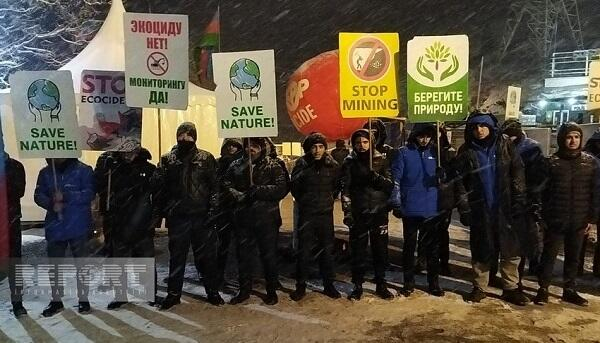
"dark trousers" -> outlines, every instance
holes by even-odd
[[[524,218],[524,227],[523,236],[521,239],[522,252],[521,261],[519,265],[519,276],[521,280],[525,275],[525,267],[526,261],[529,261],[529,274],[537,274],[543,249],[543,244],[544,234],[542,228],[530,214]]]
[[[312,261],[317,260],[319,264],[321,276],[325,284],[333,282],[334,275],[333,256],[334,231],[333,222],[333,214],[331,213],[326,215],[312,216],[307,220],[301,219],[298,229],[298,245],[296,275],[296,282],[299,286],[305,284],[308,274],[308,269],[309,265]]]
[[[134,258],[152,258],[155,256],[153,236],[148,235],[144,237],[139,237],[139,240],[132,242],[121,240],[116,237],[111,244],[112,250],[112,256],[116,258],[125,258],[129,257]],[[115,287],[115,299],[119,301],[127,301],[127,276],[124,272],[120,278],[120,287]],[[156,298],[156,284],[157,274],[155,265],[154,274],[154,294]]]
[[[437,281],[440,267],[439,247],[440,237],[439,228],[441,217],[426,218],[416,217],[407,217],[402,219],[403,223],[403,235],[404,239],[403,252],[403,257],[404,283],[414,283],[415,256],[415,249],[417,245],[417,233],[419,233],[419,244],[427,260],[427,277],[430,284]]]
[[[81,263],[83,259],[89,257],[88,240],[86,235],[84,237],[62,241],[47,241],[47,253],[49,258],[62,258],[66,257],[67,249],[69,249],[74,258],[76,266],[78,270],[77,277],[77,293],[80,302],[88,301],[89,287],[82,279],[83,277],[79,272],[79,268],[83,266]],[[52,294],[52,301],[60,301],[64,293],[64,288],[60,284],[61,277],[60,279],[58,270],[54,270],[50,269],[50,278]]]
[[[245,219],[239,215],[236,217],[235,228],[238,256],[238,273],[239,277],[240,291],[249,292],[252,288],[253,267],[254,255],[257,247],[259,254],[265,277],[267,291],[273,291],[277,288],[278,280],[278,259],[277,255],[278,233],[278,227],[274,221],[265,222],[257,224],[256,220]]]
[[[23,287],[20,285],[16,286],[16,264],[20,262],[20,258],[22,257],[22,252],[21,248],[22,244],[22,240],[20,224],[20,220],[17,219],[10,224],[9,231],[9,242],[10,246],[9,257],[11,260],[9,266],[9,285],[11,293],[11,301],[13,304],[18,302],[22,302],[22,297]]]
[[[217,269],[216,260],[217,238],[215,230],[204,225],[204,220],[196,216],[192,217],[186,217],[170,218],[168,222],[169,252],[170,253],[168,287],[168,296],[176,297],[180,297],[181,295],[188,252],[191,244],[194,259],[194,263],[199,274],[202,274],[206,291],[211,292],[217,290]]]
[[[364,277],[367,266],[367,247],[370,241],[374,267],[375,281],[377,283],[385,282],[385,274],[388,262],[388,212],[383,213],[367,214],[362,214],[354,216],[355,221],[354,225],[350,228],[350,244],[352,264],[352,282],[356,284],[362,284],[364,281]]]
[[[218,267],[218,281],[220,285],[224,282],[225,275],[225,271],[227,264],[228,257],[230,252],[230,247],[232,243],[233,231],[234,224],[233,223],[233,214],[229,212],[224,215],[226,216],[219,219],[216,225],[217,236],[218,238],[217,259]]]
[[[547,288],[551,283],[554,264],[560,248],[563,243],[565,259],[563,273],[564,289],[573,289],[576,285],[576,280],[580,250],[582,246],[585,230],[569,231],[563,233],[559,233],[550,229],[545,233],[544,242],[544,247],[541,259],[539,282],[540,287]]]
[[[596,276],[600,276],[600,242],[596,242],[594,251],[593,260],[593,274]],[[584,268],[585,257],[588,243],[588,236],[586,235],[583,240],[583,244],[581,249],[580,256],[578,271],[579,274],[583,274]]]
[[[451,217],[452,213],[450,210],[449,212],[441,215],[439,221],[438,225],[439,249],[439,261],[440,267],[448,267],[449,263],[450,253],[450,249],[449,245],[450,243],[449,228],[451,221]],[[422,243],[423,234],[419,230],[418,237],[418,241],[417,248],[418,252],[417,257],[417,263],[422,265],[426,265],[427,257],[426,249],[427,245]]]

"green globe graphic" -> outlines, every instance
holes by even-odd
[[[60,94],[57,86],[52,82],[48,80],[44,79],[38,79],[31,84],[28,89],[28,99],[31,106],[36,109],[40,111],[50,111],[57,108],[60,103]]]
[[[260,70],[256,62],[246,58],[242,58],[234,62],[230,68],[230,79],[231,83],[235,88],[244,90],[256,88],[260,83]]]

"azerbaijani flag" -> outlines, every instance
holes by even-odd
[[[207,89],[214,90],[216,86],[214,80],[212,66],[212,56],[213,52],[220,52],[220,12],[218,7],[212,19],[206,27],[198,45],[194,50],[195,61],[197,68],[197,73],[200,86]]]
[[[6,183],[5,162],[4,144],[3,139],[1,120],[0,121],[0,270],[5,266],[5,258],[8,258],[9,254],[9,229],[8,216],[7,193]]]

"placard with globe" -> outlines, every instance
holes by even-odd
[[[9,77],[11,88],[12,111],[14,116],[15,129],[17,140],[17,146],[20,158],[78,158],[81,154],[72,77],[70,71],[19,71]]]
[[[273,50],[238,52],[228,53],[217,53],[213,55],[213,66],[215,82],[217,86],[215,90],[217,102],[218,130],[220,138],[267,136],[277,136],[277,117],[274,56]]]

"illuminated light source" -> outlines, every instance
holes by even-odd
[[[569,105],[572,105],[576,103],[576,99],[574,98],[569,98],[567,101]]]
[[[547,104],[548,102],[545,100],[543,99],[538,102],[538,106],[541,108],[544,108]]]

